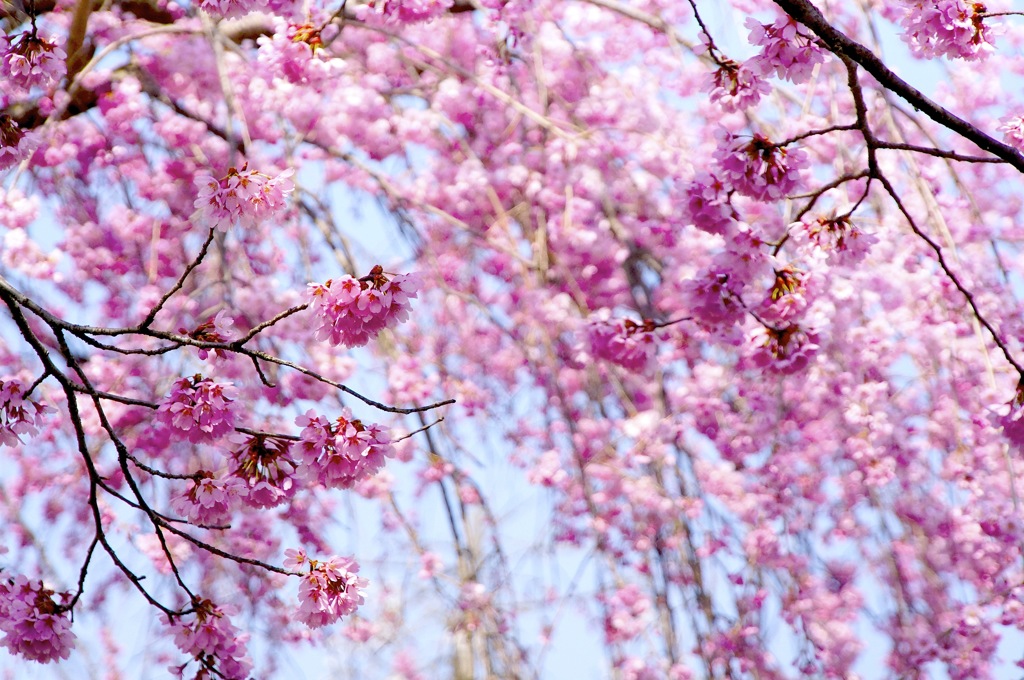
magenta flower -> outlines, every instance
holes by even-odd
[[[352,347],[362,346],[384,329],[409,318],[410,299],[417,297],[418,279],[413,275],[397,275],[389,279],[379,265],[375,265],[369,275],[360,279],[346,276],[319,284],[308,284],[308,293],[311,298],[310,304],[320,323],[315,333],[316,340],[328,340],[331,344]]]
[[[245,227],[253,227],[263,220],[271,219],[286,208],[286,195],[294,189],[290,178],[294,171],[289,169],[274,177],[255,171],[251,171],[244,166],[240,171],[232,167],[223,178],[217,179],[210,175],[200,176],[195,180],[200,189],[195,204],[200,222],[225,232],[235,221]]]
[[[236,389],[229,383],[217,383],[198,374],[192,377],[183,378],[174,383],[171,393],[165,397],[157,412],[167,424],[187,435],[190,441],[194,442],[214,440],[234,430]]]
[[[41,582],[33,583],[23,576],[19,575],[12,579],[0,577],[0,632],[5,633],[0,643],[12,653],[33,661],[44,663],[68,658],[76,640],[70,629],[71,623],[67,604],[71,595],[63,593],[61,605],[53,601],[54,591],[45,588]]]

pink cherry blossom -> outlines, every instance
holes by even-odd
[[[290,177],[294,172],[289,169],[273,177],[243,166],[241,170],[231,167],[223,178],[217,179],[210,175],[199,176],[196,180],[199,191],[195,202],[198,223],[225,231],[234,223],[250,228],[262,221],[272,219],[287,208],[286,196],[294,189]]]
[[[299,473],[309,480],[318,482],[329,488],[350,488],[357,482],[372,476],[382,469],[386,459],[395,455],[387,431],[375,424],[366,425],[356,419],[346,410],[332,422],[310,410],[296,418],[296,424],[301,427],[300,440],[293,450],[299,467]]]
[[[629,319],[611,319],[610,310],[605,309],[591,317],[586,327],[586,351],[590,356],[612,362],[630,371],[640,373],[652,363],[657,347],[658,339],[654,332],[654,321],[645,320],[639,324]]]
[[[187,435],[190,441],[195,442],[213,440],[232,432],[234,428],[237,390],[231,383],[218,383],[198,375],[182,378],[174,383],[172,390],[164,399],[157,412],[168,425]]]
[[[763,24],[751,17],[744,22],[749,31],[748,40],[752,45],[762,47],[761,52],[745,64],[749,69],[764,78],[773,75],[798,83],[809,79],[815,65],[823,63],[824,55],[816,40],[803,26],[786,16],[781,16],[773,24]]]
[[[985,57],[992,51],[991,30],[986,24],[983,16],[986,11],[985,5],[979,2],[966,2],[962,0],[902,0],[896,5],[903,11],[899,22],[904,30],[902,37],[910,46],[913,53],[920,57],[947,57],[974,60]]]
[[[359,568],[353,559],[334,556],[322,561],[308,558],[303,550],[288,550],[285,566],[292,569],[301,569],[305,571],[300,578],[298,618],[310,628],[320,628],[351,614],[364,602],[365,589],[368,584],[367,580],[357,576]]]
[[[414,275],[396,275],[390,278],[384,273],[382,267],[376,265],[368,276],[358,279],[348,276],[329,280],[323,284],[309,284],[308,289],[312,308],[320,324],[314,336],[319,340],[328,340],[331,344],[352,347],[362,346],[383,330],[408,319],[411,299],[417,296],[418,281]]]
[[[49,88],[64,76],[64,62],[67,56],[63,49],[55,43],[37,36],[34,30],[20,34],[9,41],[0,60],[0,72],[9,79],[10,83],[26,89],[34,87]]]
[[[726,59],[721,61],[716,71],[709,76],[705,88],[709,93],[711,100],[717,103],[727,111],[738,111],[755,106],[763,96],[771,92],[768,84],[762,80],[761,76],[748,65]]]
[[[0,632],[5,633],[0,643],[12,653],[33,661],[44,663],[68,658],[75,643],[75,637],[71,630],[68,603],[70,594],[62,594],[60,603],[54,601],[54,591],[47,588],[40,582],[32,582],[22,575],[10,577],[0,572]]]
[[[222,526],[229,522],[237,499],[247,496],[250,491],[241,479],[231,475],[222,475],[216,476],[206,471],[196,472],[196,477],[188,482],[188,487],[184,494],[172,498],[171,507],[174,512],[191,522],[206,526]]]
[[[197,663],[199,667],[196,677],[219,677],[228,680],[247,680],[253,664],[247,655],[246,645],[249,636],[238,631],[229,618],[227,612],[209,600],[198,598],[193,601],[190,613],[182,615],[164,615],[164,621],[172,631],[175,645]],[[171,666],[172,672],[181,672],[182,666]]]
[[[777,200],[794,192],[802,184],[801,171],[807,162],[807,156],[801,151],[778,146],[764,136],[757,134],[749,141],[726,133],[721,139],[721,144],[714,155],[722,174],[722,180],[742,194],[759,201]]]
[[[14,446],[20,442],[23,435],[31,436],[38,433],[38,428],[43,424],[45,414],[52,409],[46,406],[23,398],[23,386],[18,380],[0,380],[0,445]]]

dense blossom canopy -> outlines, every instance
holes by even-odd
[[[1024,662],[1024,192],[1024,19],[1009,0],[323,0],[15,0],[0,7],[0,638],[15,677],[45,673],[51,662],[71,676],[137,677],[140,665],[186,678],[287,678],[289,652],[335,656],[352,677],[559,677],[567,658],[580,678],[992,677]]]

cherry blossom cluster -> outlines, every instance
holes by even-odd
[[[756,134],[749,141],[727,133],[721,137],[721,144],[713,154],[722,172],[722,179],[742,194],[759,201],[769,201],[778,200],[794,192],[801,183],[801,171],[808,163],[807,155],[799,149],[793,150],[779,146],[763,135]]]
[[[349,488],[359,481],[371,477],[383,468],[387,458],[395,454],[388,433],[377,424],[365,425],[346,409],[332,422],[310,410],[296,418],[296,424],[301,427],[300,440],[294,447],[294,453],[299,465],[299,472],[304,478],[321,484],[329,488]]]
[[[993,50],[991,30],[984,22],[985,4],[978,2],[966,2],[962,0],[901,0],[899,6],[902,11],[900,23],[904,31],[903,40],[908,43],[914,55],[925,58],[946,57],[973,60],[985,57]]]
[[[629,319],[612,319],[609,310],[602,310],[592,316],[587,326],[587,338],[589,354],[594,357],[614,363],[628,370],[639,373],[649,366],[655,355],[659,339],[654,332],[654,321],[645,320],[639,324]]]
[[[688,220],[696,227],[713,234],[725,234],[733,223],[735,211],[729,202],[729,189],[713,174],[703,171],[698,173],[686,188]]]
[[[293,478],[297,465],[291,458],[291,444],[283,439],[257,435],[246,438],[245,443],[231,454],[233,465],[233,476],[244,482],[244,501],[255,508],[274,508],[292,497],[297,487]]]
[[[23,435],[31,436],[37,434],[38,427],[42,425],[45,414],[51,409],[46,406],[24,398],[23,393],[24,388],[18,380],[0,380],[0,445],[15,446]]]
[[[780,327],[766,327],[754,331],[752,338],[756,348],[751,358],[755,366],[780,374],[792,374],[804,370],[819,348],[817,334],[813,331],[805,329],[795,323]]]
[[[0,38],[0,48],[4,49],[0,61],[0,74],[7,78],[10,84],[27,89],[38,87],[47,89],[62,78],[64,74],[66,54],[64,50],[54,42],[39,37],[34,29],[21,33],[12,39]]]
[[[199,678],[216,677],[226,680],[247,680],[253,664],[247,655],[246,644],[249,636],[238,631],[229,618],[227,609],[216,606],[210,599],[194,598],[191,613],[183,615],[165,615],[164,621],[172,631],[175,644],[179,649],[197,661],[200,667],[195,677]],[[184,667],[171,666],[171,672],[179,676],[183,675]]]
[[[748,39],[751,45],[762,47],[761,52],[747,61],[745,65],[762,78],[766,78],[772,75],[798,83],[806,81],[810,76],[815,66],[824,62],[824,53],[814,37],[810,36],[804,27],[787,16],[781,16],[773,24],[763,24],[755,18],[748,18],[745,25],[749,30]]]
[[[287,549],[284,564],[285,568],[303,572],[300,580],[298,618],[309,627],[318,628],[331,624],[343,617],[352,614],[364,601],[365,589],[369,582],[357,575],[360,566],[352,559],[333,556],[325,560],[310,559],[303,549]]]
[[[375,265],[368,275],[359,279],[349,276],[329,280],[322,284],[310,283],[307,289],[311,306],[320,324],[315,332],[316,340],[328,340],[331,344],[355,347],[364,345],[384,329],[408,319],[411,299],[417,296],[418,283],[414,274],[395,275],[389,279],[380,265]]]
[[[224,231],[235,223],[252,228],[262,221],[272,219],[287,207],[286,197],[294,188],[290,178],[294,171],[289,169],[273,177],[251,169],[244,165],[241,170],[231,167],[225,176],[219,179],[209,175],[197,176],[196,183],[199,188],[195,206],[199,223]]]
[[[770,92],[770,87],[752,67],[746,64],[741,64],[728,59],[723,59],[716,70],[709,76],[706,87],[711,99],[728,111],[738,111],[755,106],[763,96]]]
[[[614,591],[611,595],[604,594],[600,597],[605,606],[604,629],[606,641],[611,644],[625,642],[635,639],[642,633],[647,623],[647,617],[651,609],[651,601],[636,584],[628,584]]]
[[[863,259],[878,239],[873,235],[864,231],[852,222],[849,216],[835,216],[831,217],[821,217],[815,220],[801,222],[797,226],[798,238],[805,236],[809,242],[826,253],[829,261],[835,264],[852,265]]]
[[[33,661],[44,663],[68,658],[75,643],[75,637],[72,633],[68,602],[71,596],[66,593],[62,595],[60,604],[54,601],[55,592],[47,588],[40,582],[32,582],[22,575],[7,577],[0,571],[0,632],[5,633],[0,643],[12,653]]]
[[[195,473],[184,493],[171,499],[171,509],[180,516],[190,522],[203,526],[223,526],[229,523],[236,500],[245,495],[248,490],[242,480],[236,476],[224,473],[217,475],[207,471],[200,471]]]
[[[219,383],[198,374],[183,378],[175,382],[170,393],[163,400],[158,409],[158,414],[167,424],[185,435],[193,442],[214,440],[232,432],[235,425],[237,389],[230,383]]]
[[[34,149],[38,144],[36,136],[26,133],[10,115],[0,113],[0,172],[24,160]]]
[[[325,39],[329,41],[337,33],[332,24],[328,24],[326,29],[323,24],[304,23],[300,24],[286,23],[282,21],[275,25],[275,30],[271,36],[260,36],[257,40],[259,47],[258,59],[271,72],[276,74],[295,84],[315,84],[337,75],[345,63],[341,60],[332,58],[324,47]]]

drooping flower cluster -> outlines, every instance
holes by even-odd
[[[705,88],[709,93],[711,100],[717,103],[724,109],[728,111],[737,111],[752,107],[758,103],[762,97],[771,91],[768,85],[748,64],[740,64],[728,59],[723,59],[716,70],[710,75]]]
[[[803,222],[798,225],[798,231],[803,231],[809,241],[826,253],[830,262],[845,265],[854,264],[862,259],[874,244],[878,242],[877,238],[854,225],[849,216],[840,216],[836,217],[821,217],[816,220]]]
[[[0,114],[0,170],[4,170],[20,162],[30,154],[36,145],[36,137],[25,132],[11,116],[4,114]]]
[[[235,499],[246,495],[247,490],[243,481],[232,475],[215,475],[207,471],[199,471],[190,482],[187,491],[171,500],[171,509],[180,516],[193,523],[204,526],[224,526],[230,521]]]
[[[234,427],[237,390],[231,383],[217,383],[198,374],[191,377],[185,377],[175,382],[170,393],[165,397],[157,412],[168,425],[187,435],[190,441],[194,442],[214,440],[231,432]]]
[[[763,135],[755,134],[750,142],[726,133],[714,156],[723,172],[723,180],[735,188],[739,193],[759,201],[775,201],[793,193],[801,182],[800,170],[807,164],[806,154],[799,150],[792,150],[777,145]]]
[[[328,23],[326,27],[312,23],[288,24],[281,22],[276,25],[274,33],[270,36],[261,36],[256,40],[259,47],[258,59],[270,72],[296,84],[316,84],[337,74],[345,63],[340,59],[332,58],[328,50],[324,49],[325,38],[329,41],[331,36],[323,33],[334,30],[333,24]]]
[[[316,340],[328,340],[331,344],[352,347],[362,346],[384,329],[408,319],[411,299],[416,297],[417,283],[414,275],[398,275],[388,278],[380,265],[375,265],[367,276],[358,279],[348,276],[330,280],[322,284],[310,283],[307,290],[310,297],[310,304],[320,323],[315,333]]]
[[[817,334],[794,323],[785,326],[764,328],[754,331],[751,340],[757,345],[751,357],[754,365],[770,372],[786,375],[795,373],[805,368],[819,348]]]
[[[285,568],[303,571],[299,588],[299,601],[298,618],[311,628],[318,628],[335,622],[342,617],[353,613],[364,601],[364,591],[368,583],[366,579],[357,576],[359,566],[353,559],[334,556],[322,561],[309,558],[303,549],[287,549],[284,564]]]
[[[44,663],[68,658],[75,642],[75,635],[70,631],[71,623],[67,607],[70,595],[66,593],[62,594],[60,603],[53,601],[54,591],[48,589],[40,582],[31,582],[25,577],[20,575],[7,579],[0,574],[0,632],[5,633],[0,643],[12,653],[33,661]]]
[[[4,52],[0,60],[0,72],[11,84],[27,89],[34,87],[48,88],[64,76],[66,52],[55,43],[41,38],[32,30],[20,34],[9,41],[0,42]]]
[[[183,616],[165,616],[164,621],[172,629],[176,647],[199,662],[200,668],[195,677],[200,678],[216,677],[228,680],[247,680],[253,664],[247,655],[246,644],[249,636],[239,632],[231,622],[226,611],[209,600],[197,598],[192,602],[193,612]],[[181,677],[183,668],[171,666],[171,673]]]
[[[286,207],[286,195],[294,189],[290,178],[294,171],[289,169],[274,177],[247,168],[245,164],[240,171],[232,166],[224,177],[217,179],[210,175],[199,176],[196,180],[199,191],[195,204],[198,214],[198,220],[201,224],[225,231],[235,222],[245,227],[253,227],[261,221],[272,218]]]
[[[588,352],[591,356],[611,362],[631,371],[639,373],[649,366],[657,350],[657,338],[654,332],[654,321],[644,320],[639,324],[629,319],[611,319],[609,310],[603,310],[593,317],[587,327]]]
[[[919,57],[930,58],[943,56],[971,60],[983,58],[993,50],[991,30],[984,24],[985,5],[979,2],[966,2],[962,0],[902,0],[903,14],[899,21],[904,31],[902,38],[910,47],[913,54]]]
[[[763,24],[753,18],[748,18],[745,24],[749,30],[748,40],[753,45],[762,47],[761,52],[747,61],[746,66],[763,78],[773,75],[797,83],[807,81],[816,65],[824,62],[824,54],[814,38],[810,36],[805,28],[787,16],[781,16],[772,24]]]
[[[296,418],[296,424],[303,428],[300,434],[301,441],[294,446],[294,453],[299,465],[299,473],[308,480],[318,482],[329,488],[349,488],[354,484],[375,474],[383,468],[386,459],[395,455],[388,433],[376,424],[365,425],[345,409],[339,417],[332,422],[310,410]]]
[[[645,616],[651,608],[650,599],[635,584],[630,584],[616,590],[611,596],[603,594],[599,597],[605,605],[606,609],[604,625],[606,643],[613,644],[629,641],[636,638],[644,629],[646,625]]]
[[[710,173],[700,171],[686,188],[688,219],[698,228],[713,234],[725,234],[733,222],[734,210],[729,202],[728,190],[719,179]]]
[[[247,438],[245,444],[231,454],[235,467],[232,474],[245,483],[244,497],[247,503],[252,506],[262,508],[276,507],[293,495],[295,488],[292,476],[296,468],[296,464],[290,456],[290,445],[287,440],[259,435]]]
[[[35,435],[43,421],[43,417],[50,408],[40,404],[23,398],[24,387],[16,380],[0,380],[0,445],[14,446],[19,443],[21,435]]]

